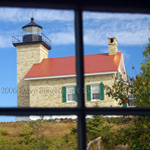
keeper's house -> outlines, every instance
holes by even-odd
[[[42,33],[42,27],[35,23],[33,18],[31,18],[31,22],[22,28],[23,32],[22,40],[18,39],[20,38],[13,37],[13,44],[17,50],[17,81],[18,91],[17,95],[18,107],[73,107],[77,106],[77,98],[76,93],[81,91],[76,89],[76,81],[75,60],[74,56],[67,57],[53,58],[48,58],[48,52],[51,48],[49,41]],[[111,107],[118,106],[117,102],[105,94],[104,85],[112,85],[116,76],[116,75],[126,80],[127,78],[124,63],[123,53],[118,51],[118,43],[116,37],[111,37],[113,38],[108,38],[108,53],[100,54],[86,55],[84,56],[85,74],[85,99],[87,107],[92,107],[97,105],[101,107]]]

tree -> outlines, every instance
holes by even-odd
[[[127,80],[129,81],[125,81],[122,79],[120,80],[116,78],[114,83],[112,87],[106,86],[107,92],[106,94],[111,97],[120,102],[117,102],[121,105],[127,104],[129,101],[128,97],[128,93],[133,94],[135,98],[135,106],[146,107],[150,107],[150,44],[145,47],[145,51],[143,52],[144,60],[141,64],[141,72],[134,77],[133,77]],[[136,150],[149,150],[150,148],[150,117],[148,116],[133,116],[133,120],[131,124],[131,125],[121,131],[124,133],[124,144],[128,144],[131,149]],[[132,67],[133,71],[136,68]]]
[[[119,103],[120,105],[128,103],[129,99],[128,98],[128,93],[133,94],[135,97],[135,104],[136,106],[140,106],[149,107],[150,105],[150,45],[148,45],[144,48],[147,49],[143,52],[144,60],[141,64],[141,72],[134,77],[131,78],[126,81],[125,81],[122,79],[115,78],[115,81],[112,87],[106,86],[105,87],[107,90],[107,95],[110,96],[116,100],[119,100]],[[133,70],[136,68],[132,67]]]

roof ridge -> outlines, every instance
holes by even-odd
[[[50,59],[56,59],[67,58],[76,57],[74,56],[63,56],[65,57],[61,57],[47,58],[43,58],[43,60],[39,63],[35,63],[32,65],[39,65],[43,62]],[[93,54],[83,55],[85,56],[89,56],[98,55],[109,54],[107,53],[101,53],[97,54]],[[116,52],[119,53],[123,53],[121,52]],[[112,55],[110,56],[114,56],[116,55]]]
[[[46,59],[50,59],[63,58],[76,57],[74,56],[62,56],[64,57],[59,57],[47,58],[43,58]],[[88,54],[83,56],[85,56],[98,55],[109,54],[107,53],[99,53],[97,54]],[[123,53],[121,52],[116,52],[119,53]],[[110,56],[114,56],[116,55],[112,55]]]

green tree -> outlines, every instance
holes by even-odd
[[[119,80],[116,78],[114,83],[112,87],[106,86],[107,92],[106,94],[111,97],[118,101],[118,102],[120,105],[125,104],[127,104],[129,100],[127,95],[129,94],[127,93],[133,94],[135,98],[135,106],[144,107],[150,107],[150,44],[146,46],[144,52],[143,51],[144,60],[141,64],[141,72],[134,77],[133,77],[127,80],[129,81],[124,81],[123,79]],[[124,144],[128,144],[129,145],[131,149],[138,150],[149,150],[150,148],[150,117],[148,116],[134,116],[133,119],[132,125],[125,129],[121,129],[124,134]],[[136,68],[132,67],[133,70]]]

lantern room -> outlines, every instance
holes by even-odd
[[[42,27],[34,22],[34,18],[32,16],[31,20],[32,21],[28,24],[22,27],[23,33],[23,42],[28,42],[41,41],[42,39]]]
[[[15,46],[25,44],[31,44],[40,43],[47,47],[50,51],[51,47],[51,40],[45,36],[42,32],[42,26],[39,25],[34,22],[34,18],[32,16],[30,23],[29,23],[26,25],[22,27],[22,35],[12,36],[12,44]]]

